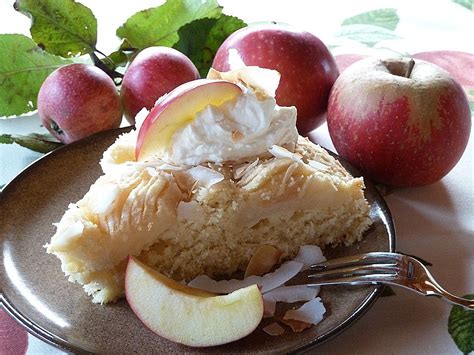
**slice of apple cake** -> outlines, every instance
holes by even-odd
[[[283,258],[293,258],[301,245],[314,244],[321,246],[349,245],[359,240],[371,224],[368,204],[364,197],[364,183],[362,178],[354,178],[325,150],[296,134],[296,109],[276,106],[274,95],[280,77],[275,72],[258,68],[247,68],[227,73],[211,72],[210,79],[182,86],[158,101],[155,107],[137,129],[121,136],[104,154],[101,164],[104,172],[81,200],[71,205],[57,225],[57,230],[46,250],[61,259],[62,269],[71,281],[80,283],[95,302],[102,303],[118,300],[124,293],[124,274],[128,255],[137,256],[143,262],[175,280],[188,280],[203,274],[213,277],[225,277],[245,268],[254,252],[262,245],[273,245],[283,252]],[[241,91],[223,93],[227,98],[209,105],[204,104],[213,95],[221,95],[222,89],[210,86],[224,82],[237,85]],[[146,158],[140,159],[136,140],[145,139],[139,144],[147,149]],[[192,85],[192,94],[204,101],[196,105],[196,98],[185,101]],[[155,129],[159,120],[165,129]],[[194,102],[192,107],[183,107],[187,102]],[[149,129],[149,136],[142,129]]]

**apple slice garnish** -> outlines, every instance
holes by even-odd
[[[237,84],[222,80],[215,80],[201,79],[188,82],[179,86],[166,95],[159,99],[141,126],[138,134],[135,154],[137,161],[141,161],[146,160],[159,153],[170,146],[173,134],[194,120],[196,114],[209,105],[220,106],[225,102],[234,99],[243,92]]]
[[[259,324],[263,317],[263,301],[261,293],[257,285],[252,285],[238,290],[226,295],[217,295],[190,287],[170,279],[142,263],[134,257],[130,257],[127,266],[125,282],[125,293],[128,302],[133,311],[148,328],[157,334],[172,341],[189,346],[199,347],[220,345],[237,340],[253,332]]]

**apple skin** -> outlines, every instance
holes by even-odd
[[[151,157],[163,147],[168,146],[171,142],[172,136],[176,130],[181,128],[193,120],[197,112],[203,110],[206,106],[211,105],[217,106],[228,100],[234,99],[243,92],[238,85],[227,81],[221,80],[199,79],[182,84],[160,99],[149,113],[143,122],[139,130],[135,149],[136,161],[142,161]]]
[[[121,95],[125,117],[131,124],[135,124],[135,115],[144,107],[149,110],[153,107],[157,99],[164,95],[183,83],[200,78],[199,72],[190,59],[180,52],[172,48],[158,46],[146,48],[138,54],[128,68],[123,78],[121,90]]]
[[[187,346],[200,347],[215,346],[231,342],[246,336],[254,331],[262,320],[264,309],[263,298],[257,285],[252,285],[235,291],[227,295],[217,295],[187,286],[168,278],[144,264],[134,257],[129,257],[125,278],[125,292],[128,303],[139,319],[153,332],[167,339]]]
[[[418,186],[430,184],[439,180],[453,168],[461,157],[467,145],[471,127],[471,116],[468,101],[463,89],[447,72],[435,65],[421,60],[415,60],[410,77],[401,76],[407,68],[409,60],[404,58],[382,60],[374,58],[366,58],[354,64],[343,72],[334,85],[330,96],[328,110],[328,127],[331,138],[339,154],[360,169],[363,174],[377,182],[393,186]]]
[[[119,127],[122,119],[122,113],[120,99],[113,80],[101,70],[93,66],[82,64],[72,64],[57,69],[49,75],[42,85],[38,95],[38,115],[45,128],[60,141],[67,144],[86,137],[98,132]]]
[[[281,75],[280,84],[276,93],[276,100],[279,106],[296,106],[298,115],[297,122],[298,131],[302,134],[309,132],[324,122],[330,90],[339,74],[335,60],[322,41],[312,34],[287,26],[272,24],[264,24],[245,27],[231,34],[223,43],[218,50],[211,67],[219,71],[227,71],[238,68],[233,62],[232,52],[236,53],[242,62],[240,65],[257,66],[277,70]]]

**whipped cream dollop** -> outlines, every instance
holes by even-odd
[[[174,133],[171,145],[156,157],[167,162],[181,165],[185,164],[196,165],[206,162],[220,163],[227,161],[241,161],[266,153],[271,146],[275,145],[284,146],[288,149],[293,150],[298,138],[298,133],[296,127],[296,107],[279,107],[274,97],[280,76],[278,72],[256,67],[248,67],[225,73],[221,73],[211,70],[209,78],[226,80],[231,81],[241,86],[243,92],[236,99],[226,102],[219,106],[210,105],[198,113],[192,122]]]

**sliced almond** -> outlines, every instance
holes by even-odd
[[[245,272],[245,278],[254,275],[260,276],[265,274],[269,272],[279,261],[282,253],[279,249],[271,245],[261,245],[256,251],[251,258]]]

